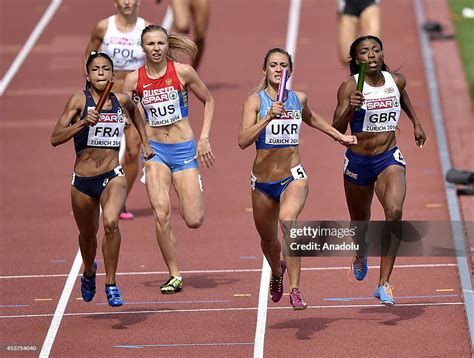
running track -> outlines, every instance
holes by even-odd
[[[122,244],[118,281],[127,304],[119,309],[109,309],[101,289],[92,303],[86,304],[79,299],[79,278],[70,274],[78,271],[76,232],[69,201],[69,179],[74,157],[72,143],[53,149],[49,146],[49,135],[68,97],[84,85],[80,69],[83,51],[94,22],[113,13],[112,1],[63,1],[0,99],[2,112],[0,137],[4,154],[0,184],[2,189],[0,270],[1,356],[17,356],[29,353],[7,351],[7,347],[36,347],[35,355],[68,356],[270,356],[342,356],[354,351],[363,356],[471,356],[471,346],[455,257],[399,258],[392,280],[399,305],[388,310],[371,297],[378,274],[376,258],[369,259],[369,275],[362,283],[350,284],[347,280],[348,259],[305,259],[301,288],[311,308],[301,313],[288,309],[288,298],[258,311],[262,258],[250,210],[248,178],[254,150],[239,151],[236,141],[242,102],[260,79],[263,56],[270,47],[287,45],[287,23],[290,1],[213,0],[208,46],[200,74],[216,98],[217,109],[211,142],[218,161],[212,170],[203,170],[206,199],[206,223],[198,232],[186,229],[173,205],[174,225],[186,287],[180,295],[162,296],[158,287],[166,278],[165,267],[154,238],[152,218],[144,187],[137,183],[128,201],[137,218],[131,222],[121,222]],[[449,211],[428,89],[413,0],[383,1],[383,31],[387,63],[393,68],[401,67],[409,82],[408,90],[429,138],[423,151],[416,148],[405,116],[397,139],[409,164],[408,189],[404,218],[411,220],[449,220]],[[347,73],[336,61],[334,10],[334,0],[304,0],[301,5],[295,54],[296,66],[293,88],[307,92],[312,108],[329,120],[334,109],[336,88]],[[301,219],[347,219],[340,173],[343,149],[326,137],[305,127],[303,131],[302,159],[310,178],[310,195]],[[472,152],[466,151],[473,132],[466,90],[454,41],[433,43],[433,59],[438,80],[443,82],[440,95],[444,120],[450,124],[446,132],[452,165],[473,170]],[[0,71],[2,78],[50,3],[45,0],[0,0],[8,16],[2,11],[2,24],[11,31],[1,31]],[[450,26],[445,0],[421,2],[427,15]],[[143,0],[141,11],[148,20],[160,22],[164,15],[166,2],[159,6]],[[473,220],[473,199],[461,198],[460,207],[464,220]],[[191,120],[196,132],[199,128],[201,108],[193,98]],[[374,220],[383,218],[380,205],[374,204]],[[103,284],[103,264],[99,260],[99,287]],[[257,317],[264,318],[259,327],[256,334]],[[449,66],[443,53],[449,52]],[[472,293],[465,292],[466,299],[472,299]],[[68,295],[68,282],[73,292]]]

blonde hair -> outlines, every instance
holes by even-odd
[[[168,34],[167,30],[161,26],[154,24],[150,24],[143,29],[141,36],[141,41],[143,45],[143,38],[145,34],[150,32],[159,31],[163,32],[167,36],[168,44],[168,50],[166,54],[166,58],[172,61],[181,62],[181,58],[182,54],[190,56],[193,61],[196,55],[197,55],[198,49],[196,45],[188,36],[180,34],[172,33]]]

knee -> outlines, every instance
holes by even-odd
[[[204,220],[204,216],[202,215],[193,215],[192,217],[186,218],[185,219],[186,224],[189,228],[194,229],[200,228],[202,225]]]
[[[170,225],[170,212],[169,210],[165,208],[160,207],[154,209],[154,215],[156,224],[158,228],[162,228],[163,229]]]
[[[137,163],[138,163],[137,159],[139,155],[140,151],[140,147],[135,145],[127,145],[126,148],[124,155],[124,159],[130,161],[137,161]]]
[[[95,241],[96,239],[96,233],[86,232],[80,232],[79,237],[80,241],[90,243]]]
[[[111,235],[115,234],[118,230],[118,218],[104,218],[104,231],[106,235]]]
[[[402,219],[402,208],[400,207],[394,206],[390,206],[392,207],[388,207],[385,211],[385,216],[387,221],[398,221]]]

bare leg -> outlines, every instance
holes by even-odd
[[[104,235],[102,243],[102,251],[104,260],[106,275],[105,284],[115,284],[115,279],[118,263],[121,240],[121,236],[118,223],[119,221],[119,214],[125,202],[127,194],[126,179],[122,176],[118,176],[111,180],[102,194],[100,199],[103,210],[102,216],[103,214]]]
[[[406,195],[405,168],[397,165],[393,165],[386,168],[378,177],[376,187],[376,193],[384,209],[387,225],[387,229],[382,238],[382,248],[387,256],[381,256],[381,264],[379,280],[379,286],[383,285],[385,282],[389,282],[390,276],[392,272],[401,238],[401,224],[403,203]]]
[[[125,130],[126,142],[126,147],[122,166],[124,171],[127,183],[127,195],[129,194],[135,181],[138,174],[139,168],[140,140],[138,132],[133,125],[132,125]]]
[[[171,0],[171,5],[173,13],[173,27],[176,32],[188,34],[190,29],[190,0]]]
[[[72,186],[71,189],[71,199],[73,212],[76,223],[79,230],[79,245],[84,265],[84,273],[88,276],[92,276],[94,273],[93,264],[96,256],[97,242],[97,237],[96,237],[99,226],[99,201],[81,192]]]
[[[282,231],[286,230],[283,224],[286,221],[292,222],[296,221],[304,206],[309,190],[307,178],[304,180],[296,180],[291,182],[283,193],[281,199],[280,204],[279,219]],[[288,268],[288,272],[290,283],[290,291],[294,288],[300,288],[301,261],[301,257],[291,256],[285,255],[285,262]]]
[[[171,206],[170,202],[171,172],[167,166],[161,163],[153,162],[148,162],[145,164],[146,174],[146,186],[150,203],[152,207],[155,220],[156,238],[165,262],[171,276],[180,276],[178,265],[176,246],[176,241],[173,233],[171,229]]]
[[[375,36],[380,37],[381,29],[381,24],[380,7],[377,3],[366,8],[360,15],[360,35],[362,36],[371,35]]]
[[[204,52],[206,42],[205,37],[209,22],[209,17],[210,11],[209,0],[191,0],[191,13],[193,18],[194,28],[194,40],[198,48],[198,52],[196,56],[193,64],[195,69],[198,69],[201,62],[202,56]]]
[[[260,236],[260,243],[262,251],[271,268],[272,276],[277,277],[281,276],[280,256],[281,248],[280,242],[278,239],[278,217],[279,203],[268,197],[264,194],[257,190],[252,190],[252,197],[253,215],[256,228]]]
[[[338,53],[340,61],[344,66],[350,61],[349,52],[350,46],[355,39],[357,32],[358,18],[354,16],[343,14],[338,14],[337,31],[337,39]]]
[[[189,228],[197,229],[202,225],[204,218],[204,197],[201,187],[199,171],[196,167],[195,169],[188,169],[176,172],[172,174],[172,182],[178,196],[180,205],[180,213]]]

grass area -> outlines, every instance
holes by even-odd
[[[474,110],[474,18],[464,18],[462,15],[463,8],[469,8],[474,9],[474,0],[449,0],[449,4],[452,15],[452,19],[456,29],[456,36],[462,59],[470,91],[471,99],[471,110]]]

